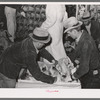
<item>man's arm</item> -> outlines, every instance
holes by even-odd
[[[45,74],[42,72],[41,71],[38,64],[36,60],[37,56],[37,54],[33,51],[34,52],[31,51],[27,57],[26,60],[27,58],[26,62],[28,67],[28,69],[32,75],[36,80],[41,81],[46,83],[53,84],[56,78],[50,76]]]
[[[38,55],[38,56],[46,59],[50,62],[53,62],[51,61],[55,59],[54,58],[44,47],[42,50],[41,49]]]
[[[82,49],[80,59],[80,63],[79,67],[74,74],[73,74],[75,78],[79,78],[84,75],[89,71],[89,65],[91,52],[91,43],[90,45],[89,41],[87,41],[82,45],[84,46],[80,49]]]

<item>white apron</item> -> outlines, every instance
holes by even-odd
[[[46,48],[52,55],[56,60],[60,60],[59,59],[67,57],[66,53],[65,52],[63,44],[63,39],[62,41],[63,37],[63,30],[64,24],[63,26],[64,19],[65,21],[68,17],[65,7],[65,5],[59,4],[55,5],[57,4],[47,4],[46,9],[46,21],[44,22],[43,23],[41,27],[42,28],[47,29],[51,36],[52,37],[52,41],[50,45],[46,47]]]

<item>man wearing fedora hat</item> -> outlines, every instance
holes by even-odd
[[[100,24],[100,9],[98,9],[97,12],[97,19]]]
[[[99,37],[100,39],[100,26],[98,21],[92,20],[93,17],[92,17],[90,12],[88,11],[84,13],[81,20],[83,23],[82,27],[83,26],[85,26],[85,28],[87,31],[92,37],[95,41],[96,42]]]
[[[0,87],[3,88],[14,88],[16,85],[16,81],[22,68],[24,67],[28,69],[32,75],[36,80],[51,84],[53,84],[57,79],[56,77],[52,77],[45,74],[41,72],[39,66],[37,62],[37,55],[39,51],[43,46],[49,42],[51,38],[49,34],[46,30],[40,28],[36,28],[35,30],[34,28],[33,34],[32,34],[27,38],[24,40],[20,42],[16,43],[10,47],[5,50],[2,54],[0,58]]]
[[[74,39],[75,39],[76,44],[77,46],[75,47],[75,51],[73,53],[73,59],[71,59],[73,62],[78,59],[80,63],[78,68],[74,68],[76,69],[76,71],[71,70],[72,75],[72,79],[79,79],[81,83],[82,88],[100,88],[100,60],[99,62],[100,57],[98,53],[98,51],[95,43],[92,37],[88,34],[87,33],[85,30],[81,30],[81,28],[80,28],[82,24],[82,22],[77,20],[75,17],[71,17],[67,20],[66,25],[66,27],[65,34],[67,31],[68,35],[69,36],[70,36]]]

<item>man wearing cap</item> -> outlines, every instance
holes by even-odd
[[[34,29],[33,34],[31,35],[27,38],[21,42],[16,43],[10,47],[5,50],[5,52],[3,52],[0,58],[0,87],[3,88],[14,88],[16,84],[16,79],[18,78],[20,71],[23,67],[23,66],[27,66],[24,68],[27,68],[35,79],[39,81],[45,82],[46,83],[53,84],[56,80],[56,78],[54,77],[49,76],[41,72],[39,66],[37,62],[37,55],[39,51],[43,46],[49,42],[51,38],[47,31],[43,29],[39,28],[35,28],[37,29]]]
[[[92,20],[92,15],[91,17],[90,11],[89,13],[88,11],[84,13],[82,19],[80,20],[84,23],[83,24],[85,27],[88,33],[92,36],[95,41],[96,42],[99,37],[100,39],[100,26],[98,22],[94,20]]]
[[[87,33],[85,30],[81,30],[80,28],[82,24],[82,22],[77,20],[75,17],[71,17],[67,20],[66,25],[66,27],[65,34],[67,31],[68,35],[69,36],[70,36],[74,39],[75,39],[77,47],[76,45],[75,50],[73,54],[73,58],[72,60],[73,62],[78,59],[80,63],[78,68],[74,68],[76,69],[76,71],[71,70],[72,75],[72,79],[79,79],[81,83],[82,88],[100,88],[100,60],[99,62],[100,56],[98,55],[98,51],[95,43],[92,37],[88,34]]]

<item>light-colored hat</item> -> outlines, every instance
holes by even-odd
[[[98,5],[97,8],[97,13],[100,13],[100,5]]]
[[[100,5],[98,5],[97,8],[97,13],[100,13]]]
[[[87,21],[92,19],[92,17],[89,11],[85,12],[84,11],[83,17],[82,15],[81,21]]]
[[[64,27],[68,28],[63,32],[65,33],[70,30],[78,27],[82,25],[82,22],[77,20],[75,17],[72,17],[68,18],[66,22],[66,26]]]
[[[35,28],[32,34],[29,34],[29,35],[32,39],[34,41],[38,41],[44,43],[48,43],[51,39],[51,37],[48,31],[44,29],[40,28]]]

